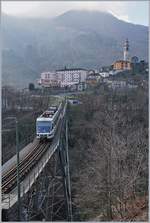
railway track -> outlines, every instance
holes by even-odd
[[[24,158],[24,159],[20,161],[19,167],[19,171],[20,181],[22,181],[29,172],[35,165],[37,162],[42,156],[48,148],[50,146],[51,142],[38,142],[40,143],[36,145],[32,151],[27,154]],[[9,193],[12,189],[14,189],[17,184],[17,167],[16,165],[13,167],[7,172],[3,175],[2,176],[2,193],[5,194]],[[58,127],[59,125],[58,129],[60,130],[62,125],[62,123],[60,120]]]
[[[21,182],[24,178],[33,167],[36,163],[42,156],[46,150],[47,150],[50,145],[50,142],[41,143],[41,142],[37,145],[36,145],[34,149],[26,155],[24,159],[20,161],[19,168],[19,173]],[[2,193],[6,194],[10,192],[17,184],[17,172],[16,165],[11,169],[6,173],[7,174],[2,175]]]

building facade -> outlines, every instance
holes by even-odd
[[[38,84],[44,87],[60,87],[60,83],[61,84],[57,77],[57,76],[56,72],[43,72],[42,74],[41,72],[41,77],[38,81]]]
[[[62,87],[60,88],[71,87],[73,85],[82,83],[86,82],[87,74],[87,70],[79,68],[73,69],[68,69],[66,68],[61,70],[57,70],[54,72],[45,72],[41,73],[41,77],[38,81],[38,84],[44,87]]]
[[[67,68],[60,70],[56,70],[57,77],[58,79],[61,83],[61,87],[70,86],[76,84],[80,84],[78,83],[85,82],[86,80],[87,74],[87,70],[79,68],[73,69],[68,69]]]
[[[130,61],[119,60],[117,61],[113,64],[113,69],[116,70],[131,70],[132,69],[132,65]]]

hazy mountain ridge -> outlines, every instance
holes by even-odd
[[[99,66],[111,64],[115,60],[123,57],[122,49],[122,45],[125,39],[128,37],[131,45],[131,55],[136,55],[143,59],[147,60],[148,56],[148,27],[127,23],[118,19],[109,13],[104,13],[96,11],[91,12],[87,11],[69,11],[61,15],[51,19],[45,18],[32,19],[20,18],[4,15],[2,17],[3,56],[3,77],[3,84],[8,83],[11,79],[14,80],[15,84],[27,85],[31,81],[37,79],[42,71],[56,69],[64,67],[66,65],[70,67],[101,68]],[[11,57],[16,57],[21,60],[21,71],[17,61]],[[18,76],[21,77],[20,82],[18,82]]]

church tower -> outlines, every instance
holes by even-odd
[[[124,61],[128,61],[129,59],[129,42],[127,38],[126,40],[123,47],[124,59]]]

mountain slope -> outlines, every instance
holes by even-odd
[[[117,59],[121,59],[123,55],[122,50],[123,41],[128,37],[131,47],[131,55],[136,55],[142,59],[148,60],[148,27],[139,25],[135,25],[119,20],[111,14],[97,11],[69,11],[52,19],[47,18],[45,19],[41,18],[35,19],[11,17],[6,15],[2,15],[2,26],[3,48],[3,74],[3,84],[9,83],[11,79],[15,80],[14,82],[23,86],[39,77],[41,71],[51,70],[61,68],[66,65],[70,67],[100,68],[100,66],[110,64]],[[19,63],[12,58],[16,57],[23,62],[21,62],[21,71]],[[18,82],[17,77],[22,77],[22,81]],[[12,62],[15,68],[11,71]],[[5,71],[9,69],[9,73]]]

